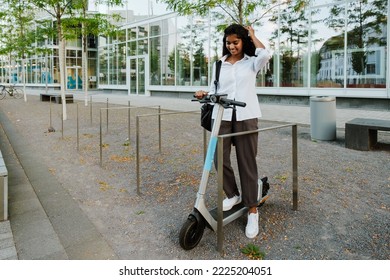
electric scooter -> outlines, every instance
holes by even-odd
[[[201,180],[194,207],[192,213],[190,214],[180,230],[180,246],[186,250],[190,250],[196,247],[199,243],[203,235],[206,226],[215,232],[217,229],[217,208],[212,209],[209,211],[205,204],[205,194],[210,173],[213,164],[213,160],[217,144],[218,135],[223,115],[224,109],[230,109],[235,110],[235,106],[246,107],[245,103],[225,98],[228,95],[211,94],[198,101],[201,103],[213,103],[217,108],[217,114],[211,133],[205,161]],[[223,212],[223,226],[224,226],[245,214],[249,210],[241,203],[234,205],[231,210]],[[269,197],[268,192],[269,188],[268,177],[263,178],[258,180],[259,193],[258,200],[259,202],[258,207],[262,206]]]

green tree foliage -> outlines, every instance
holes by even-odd
[[[0,13],[0,18],[3,24],[1,25],[2,33],[0,37],[1,47],[0,52],[3,54],[11,54],[16,57],[19,58],[23,57],[31,53],[31,44],[36,40],[32,33],[32,22],[34,18],[34,14],[31,5],[28,1],[18,0],[4,0],[2,7],[3,9]]]
[[[34,51],[32,45],[35,41],[35,33],[33,27],[34,12],[29,1],[23,0],[3,0],[2,7],[0,14],[1,29],[0,44],[0,54],[7,56],[10,65],[14,64],[16,69],[9,73],[10,75],[8,81],[13,83],[17,79],[25,85],[25,75],[24,66],[22,69],[22,77],[11,76],[18,74],[18,61],[21,61],[20,65],[24,65],[24,59]],[[26,94],[24,94],[25,101],[27,101]]]
[[[167,4],[168,9],[175,11],[182,15],[190,15],[197,14],[202,16],[207,15],[211,9],[225,21],[225,25],[233,22],[245,25],[252,25],[257,23],[268,13],[279,5],[291,4],[291,0],[280,1],[274,0],[157,0],[166,4]],[[294,2],[293,8],[298,11],[302,9],[305,4],[306,4],[307,0],[299,0]]]

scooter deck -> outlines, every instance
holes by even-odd
[[[246,208],[242,203],[241,203],[234,205],[231,209],[227,211],[223,211],[223,224],[225,225],[233,221],[239,217],[245,214],[248,210],[247,206]],[[217,220],[218,214],[218,209],[217,207],[215,208],[210,210],[210,213],[212,217],[216,220]]]
[[[225,225],[244,215],[244,214],[248,212],[248,207],[246,207],[241,203],[234,205],[231,209],[227,211],[223,211],[223,225]],[[217,219],[218,213],[218,209],[217,207],[210,210],[211,217],[212,216],[216,221]],[[269,197],[269,195],[265,195],[261,200],[258,205],[257,207],[261,207],[264,203]]]

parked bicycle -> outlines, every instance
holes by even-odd
[[[18,99],[22,98],[23,96],[24,95],[22,90],[15,87],[15,85],[11,85],[7,87],[3,85],[0,85],[2,88],[0,94],[0,99],[4,99],[8,92],[8,95]]]

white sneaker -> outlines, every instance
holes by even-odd
[[[223,211],[227,211],[229,210],[235,205],[241,202],[241,200],[240,196],[236,196],[238,195],[235,196],[231,198],[227,198],[223,200]]]
[[[257,236],[259,231],[258,218],[258,212],[256,213],[248,213],[248,219],[246,228],[245,233],[248,238],[253,238]]]

